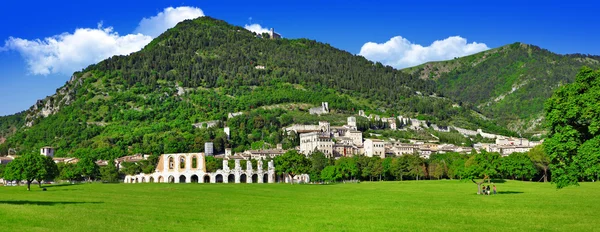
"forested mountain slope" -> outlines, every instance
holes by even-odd
[[[573,82],[578,71],[584,66],[595,68],[600,67],[600,56],[592,56],[576,54],[572,55],[559,55],[538,47],[521,43],[516,43],[476,54],[447,61],[433,62],[403,70],[408,73],[417,75],[424,79],[436,81],[436,91],[465,105],[470,105],[475,107],[486,116],[497,120],[504,125],[511,125],[512,130],[525,131],[534,131],[540,129],[540,120],[543,116],[543,104],[558,86]]]
[[[297,143],[297,138],[283,135],[280,128],[295,122],[306,122],[307,118],[298,113],[302,110],[290,103],[306,103],[318,106],[324,100],[341,115],[355,114],[361,109],[382,115],[418,116],[441,124],[452,124],[473,129],[480,128],[491,132],[511,133],[492,121],[483,119],[470,109],[458,106],[453,101],[435,96],[436,83],[382,65],[334,48],[329,45],[306,39],[263,39],[244,29],[209,17],[204,17],[193,20],[186,20],[161,35],[140,51],[126,56],[115,56],[76,73],[56,94],[38,102],[21,116],[22,126],[0,146],[0,154],[12,147],[22,151],[34,150],[47,145],[56,146],[58,156],[74,155],[79,156],[90,154],[103,159],[135,153],[151,154],[203,151],[204,141],[214,141],[217,153],[227,146],[241,151],[259,143],[283,143],[287,148]],[[196,128],[193,124],[201,126],[208,120],[220,120],[232,129],[231,140],[227,141],[222,129],[223,123],[209,129]],[[242,116],[228,120],[227,113],[240,111],[247,112]],[[260,107],[289,103],[286,109],[277,108],[265,110]],[[317,117],[307,119],[317,121]]]

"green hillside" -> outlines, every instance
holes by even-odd
[[[253,144],[265,142],[270,144],[283,143],[286,148],[297,144],[296,137],[283,135],[280,128],[295,122],[317,122],[321,118],[307,115],[307,109],[287,103],[300,103],[316,105],[326,101],[339,117],[355,114],[361,109],[384,116],[401,115],[424,118],[443,125],[453,124],[474,129],[480,128],[497,133],[511,133],[493,121],[484,119],[470,109],[457,106],[454,101],[434,96],[436,87],[434,83],[332,47],[329,45],[306,39],[263,39],[244,29],[209,17],[203,17],[193,20],[186,20],[161,35],[140,51],[127,56],[114,56],[74,74],[70,81],[53,95],[41,101],[25,112],[22,126],[0,146],[0,154],[13,147],[21,151],[32,150],[48,145],[56,147],[58,156],[80,156],[90,154],[102,159],[136,153],[155,154],[177,152],[203,151],[203,142],[214,141],[217,153],[230,146],[237,151],[251,148]],[[210,120],[220,120],[217,126],[209,129],[195,128],[193,124],[201,126]],[[222,128],[225,124],[232,129],[231,141],[227,141]],[[228,112],[247,112],[243,116],[227,119]],[[265,107],[283,103],[284,107]]]
[[[468,56],[447,61],[429,63],[403,70],[406,72],[417,75],[423,79],[434,80],[437,85],[437,91],[465,105],[471,105],[488,117],[496,119],[503,125],[509,125],[513,130],[526,131],[539,130],[540,120],[543,116],[543,104],[558,86],[572,82],[580,68],[584,66],[595,68],[600,67],[600,56],[572,55],[560,55],[535,46],[519,43],[509,45]]]

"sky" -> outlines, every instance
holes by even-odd
[[[560,54],[577,53],[600,55],[600,20],[597,16],[600,4],[593,1],[450,1],[359,1],[349,0],[311,1],[172,1],[164,0],[128,1],[124,0],[84,1],[4,1],[0,3],[0,116],[13,114],[28,109],[38,100],[53,94],[68,81],[72,73],[114,55],[125,55],[139,50],[157,36],[182,20],[205,16],[221,19],[254,31],[263,31],[272,28],[286,38],[309,38],[396,68],[404,68],[431,61],[444,60],[467,55],[516,42],[536,45]]]

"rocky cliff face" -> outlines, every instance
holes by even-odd
[[[29,127],[33,126],[36,120],[47,117],[54,114],[58,112],[62,106],[68,105],[72,103],[74,96],[74,91],[76,87],[82,84],[82,79],[78,79],[74,74],[70,79],[65,86],[59,88],[55,94],[47,97],[45,99],[39,100],[29,109],[27,110],[25,120],[25,126]]]

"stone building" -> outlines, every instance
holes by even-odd
[[[202,153],[181,153],[177,154],[164,154],[160,156],[155,172],[151,174],[126,175],[124,183],[142,183],[146,182],[167,183],[275,183],[275,170],[273,161],[268,162],[268,170],[263,170],[262,160],[257,161],[257,167],[253,167],[251,162],[247,162],[245,167],[241,167],[239,158],[235,160],[235,166],[232,170],[228,164],[228,160],[223,160],[223,167],[215,172],[206,172],[205,155]],[[309,181],[307,176],[300,175],[302,181]]]
[[[322,102],[320,107],[318,107],[310,108],[309,111],[310,114],[316,114],[318,115],[330,113],[329,112],[328,102]]]
[[[300,148],[299,152],[307,156],[316,150],[317,150],[323,153],[328,157],[333,157],[333,147],[334,143],[329,135],[324,133],[316,132],[312,132],[310,133],[306,133],[300,134]]]
[[[364,143],[364,155],[368,157],[378,157],[385,158],[385,144],[383,140],[375,139],[366,139]]]

